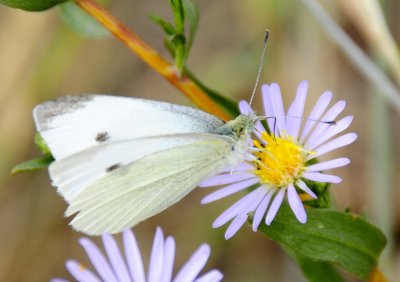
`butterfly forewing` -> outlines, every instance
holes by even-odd
[[[67,96],[38,105],[34,110],[34,117],[37,129],[46,142],[56,160],[66,157],[103,143],[130,139],[187,133],[206,133],[211,132],[217,127],[222,125],[223,121],[209,114],[192,108],[160,102],[133,98],[102,95],[83,95],[79,96]]]

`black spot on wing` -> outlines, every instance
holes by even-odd
[[[95,141],[99,143],[102,143],[109,140],[110,138],[110,134],[109,136],[108,132],[100,132],[102,133],[98,133],[95,138]]]
[[[118,164],[115,164],[107,168],[106,171],[108,173],[113,171],[121,167],[121,165],[117,163]]]

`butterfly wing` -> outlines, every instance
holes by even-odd
[[[165,150],[149,155],[130,164],[117,168],[106,176],[90,184],[76,197],[72,199],[66,212],[67,216],[78,213],[71,222],[72,227],[91,235],[97,235],[105,232],[110,233],[120,232],[125,228],[130,227],[160,212],[178,201],[195,188],[200,181],[206,177],[219,172],[227,165],[232,146],[224,137],[208,134],[200,134],[196,135],[190,134],[187,144]]]
[[[86,96],[65,97],[38,105],[34,111],[34,117],[37,128],[56,160],[50,165],[49,170],[53,185],[58,187],[58,192],[63,195],[69,205],[66,215],[78,213],[71,223],[74,228],[92,234],[99,234],[105,232],[117,232],[126,227],[131,226],[159,212],[179,200],[196,186],[199,181],[213,173],[218,173],[219,168],[225,165],[232,146],[232,139],[211,133],[225,123],[213,116],[201,111],[186,107],[159,102],[131,98],[100,95],[84,95]]]
[[[224,122],[209,114],[202,111],[187,107],[155,101],[132,98],[91,94],[93,95],[65,96],[53,101],[49,101],[39,105],[33,111],[34,118],[37,129],[49,147],[55,159],[61,159],[104,143],[126,140],[175,134],[194,133],[210,133],[217,127],[221,126]]]

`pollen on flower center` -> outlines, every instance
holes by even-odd
[[[305,151],[304,149],[293,141],[290,135],[281,137],[270,136],[267,132],[262,132],[261,139],[267,143],[265,145],[254,139],[254,145],[258,150],[253,154],[257,159],[252,162],[252,165],[256,168],[253,173],[259,177],[260,182],[276,188],[286,187],[289,184],[293,183],[300,178],[302,173],[305,169],[305,165],[306,157],[310,152]]]

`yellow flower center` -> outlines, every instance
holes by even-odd
[[[265,132],[263,132],[261,137],[266,143],[266,145],[262,144],[256,140],[254,140],[254,146],[259,150],[253,154],[257,159],[252,162],[252,164],[256,169],[252,172],[259,177],[261,183],[266,184],[272,187],[280,188],[296,182],[296,180],[300,178],[302,173],[305,169],[306,156],[311,153],[295,143],[290,135],[278,137],[272,136]]]

